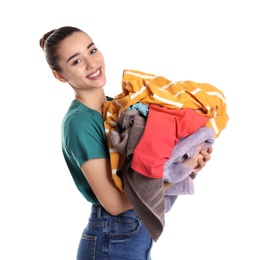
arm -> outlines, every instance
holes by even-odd
[[[108,159],[104,158],[98,159],[92,159],[84,163],[81,167],[83,173],[100,203],[109,213],[113,215],[117,215],[123,212],[132,208],[132,206],[128,200],[124,192],[123,192],[118,188],[115,185],[111,175],[110,164]]]

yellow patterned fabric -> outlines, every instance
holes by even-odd
[[[110,152],[110,160],[113,180],[118,188],[123,191],[122,183],[121,179],[116,175],[117,171],[121,169],[124,163],[124,159],[112,145],[109,136],[109,131],[116,130],[116,124],[119,117],[123,112],[135,103],[143,103],[147,105],[156,104],[169,108],[177,109],[186,108],[192,108],[200,114],[209,118],[206,126],[207,126],[213,129],[216,137],[218,137],[223,129],[224,130],[229,119],[226,108],[226,100],[222,91],[208,83],[198,83],[191,81],[187,81],[173,82],[161,76],[150,74],[135,70],[123,70],[122,87],[122,93],[114,97],[113,101],[107,101],[104,105],[103,111],[104,125],[109,146]]]

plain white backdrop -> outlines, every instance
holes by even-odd
[[[30,260],[74,260],[81,232],[87,222],[90,206],[82,197],[75,187],[62,156],[60,144],[60,128],[62,118],[74,96],[69,85],[58,82],[51,74],[38,41],[46,31],[66,25],[76,26],[88,32],[105,57],[107,77],[106,94],[112,96],[121,92],[121,78],[123,69],[134,69],[164,76],[173,81],[188,80],[210,83],[223,91],[227,99],[227,107],[230,118],[226,128],[215,142],[212,159],[195,180],[195,195],[180,196],[171,211],[167,214],[164,232],[152,250],[152,260],[189,260],[193,259],[210,260],[223,260],[238,259],[261,260],[260,237],[261,232],[260,191],[261,172],[260,167],[260,70],[261,52],[260,27],[261,21],[259,1],[249,0],[228,1],[200,0],[133,0],[129,1],[107,0],[90,1],[86,0],[42,2],[25,0],[6,2],[1,5],[1,97],[0,204],[0,236],[1,240],[0,259],[5,260],[25,259]]]

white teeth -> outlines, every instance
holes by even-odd
[[[97,72],[89,76],[89,78],[93,78],[99,75],[100,74],[100,70],[97,71]]]

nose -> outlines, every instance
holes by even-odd
[[[87,56],[83,59],[85,60],[86,69],[89,70],[94,68],[96,63],[95,64],[95,59],[91,56]]]

